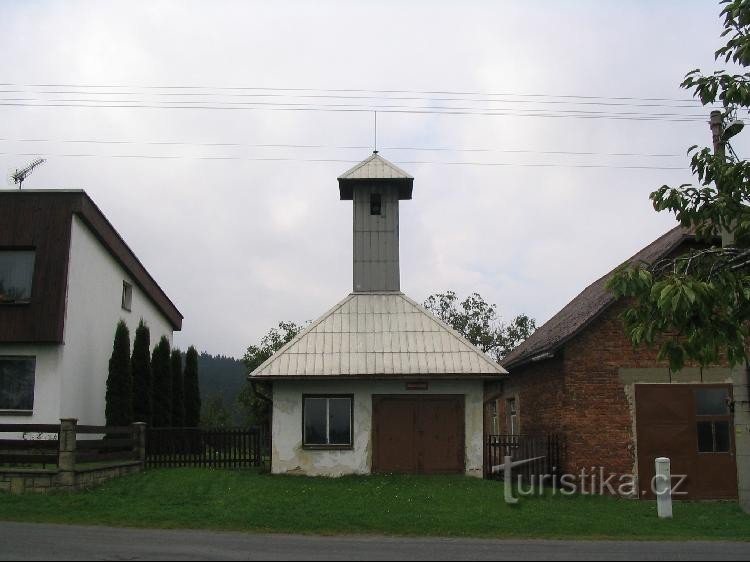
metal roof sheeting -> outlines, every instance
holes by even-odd
[[[502,367],[421,306],[401,293],[353,293],[308,327],[249,375],[254,378],[354,376],[358,377],[439,376],[451,375],[470,376],[498,376],[508,374]]]
[[[339,177],[338,180],[397,179],[412,179],[414,178],[392,163],[382,157],[377,153],[373,153],[371,156],[353,167]]]

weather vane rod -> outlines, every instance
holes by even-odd
[[[377,146],[377,111],[375,111],[374,114],[374,151],[372,151],[376,154],[378,153]]]

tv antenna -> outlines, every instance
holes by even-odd
[[[18,185],[20,191],[22,188],[22,184],[26,178],[34,169],[42,164],[46,161],[44,158],[39,158],[30,163],[29,165],[24,168],[20,170],[16,169],[14,173],[12,173],[11,178],[14,184]]]

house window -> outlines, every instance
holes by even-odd
[[[370,196],[370,215],[382,215],[382,199],[380,193],[372,193]]]
[[[122,297],[122,308],[127,311],[131,311],[133,289],[131,284],[123,280]]]
[[[0,304],[21,304],[30,302],[35,258],[35,252],[31,250],[0,250]]]
[[[303,446],[311,448],[328,448],[339,449],[352,447],[353,395],[332,395],[330,396],[303,396]]]
[[[507,399],[507,407],[508,423],[509,433],[512,435],[518,435],[518,421],[517,406],[517,402],[515,398]]]
[[[730,397],[728,388],[715,387],[709,388],[696,389],[695,394],[698,453],[729,453],[731,449],[731,430]]]
[[[33,412],[35,377],[35,357],[0,357],[0,412]]]

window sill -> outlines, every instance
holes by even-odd
[[[0,416],[33,416],[33,410],[4,410],[0,409]]]
[[[318,451],[350,451],[354,450],[353,445],[302,445],[303,450]]]

